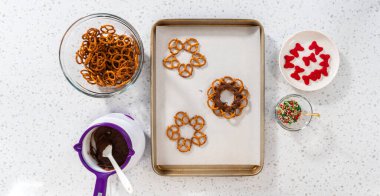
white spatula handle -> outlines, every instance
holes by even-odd
[[[121,169],[115,160],[112,155],[111,156],[107,156],[111,162],[122,184],[129,194],[131,194],[133,193],[133,189],[131,184],[129,180],[122,171]]]

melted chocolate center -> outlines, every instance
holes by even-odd
[[[110,161],[107,157],[103,157],[103,151],[108,145],[112,145],[112,154],[119,166],[122,166],[125,162],[129,153],[128,145],[123,136],[120,132],[110,127],[102,126],[104,127],[99,127],[93,132],[91,136],[90,147],[90,153],[93,158],[98,162],[98,166],[106,170],[112,170],[114,169]]]

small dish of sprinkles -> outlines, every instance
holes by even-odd
[[[290,131],[298,131],[303,129],[308,126],[314,116],[319,116],[319,114],[313,112],[312,107],[309,101],[304,97],[300,95],[294,94],[290,94],[281,99],[275,106],[275,115],[277,123],[283,128]]]
[[[301,108],[297,101],[293,100],[288,100],[290,101],[285,101],[281,103],[276,107],[276,111],[278,119],[283,123],[285,124],[289,124],[296,123],[300,117],[301,115]]]

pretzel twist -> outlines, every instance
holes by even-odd
[[[207,135],[202,132],[196,131],[191,139],[192,143],[193,144],[199,146],[200,146],[204,145],[207,141]]]
[[[190,64],[180,64],[178,68],[179,75],[184,78],[187,78],[191,76],[193,72],[193,66]]]
[[[163,59],[163,63],[164,67],[168,68],[169,69],[174,69],[179,67],[180,63],[177,59],[175,55],[171,54],[170,55],[166,57]]]
[[[207,62],[205,56],[199,53],[194,53],[192,56],[191,61],[190,59],[190,64],[195,67],[203,67],[206,63]]]
[[[183,43],[179,40],[175,38],[176,39],[172,39],[168,44],[168,46],[170,53],[174,55],[179,53],[183,48],[184,47]]]
[[[185,138],[181,138],[177,140],[177,149],[181,152],[187,152],[191,150],[192,145],[192,141],[189,139]]]
[[[168,127],[166,133],[167,135],[170,140],[178,140],[180,137],[180,130],[179,126],[176,125],[172,125]]]
[[[190,38],[186,40],[184,44],[184,48],[187,52],[194,53],[198,52],[199,50],[199,42],[194,38]]]

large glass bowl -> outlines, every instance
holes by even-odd
[[[276,105],[274,109],[275,109],[275,117],[278,124],[283,128],[289,131],[299,131],[307,127],[310,123],[312,119],[312,116],[304,114],[312,114],[313,110],[311,105],[309,101],[304,97],[300,95],[295,94],[291,94],[282,98]],[[278,106],[285,101],[290,101],[292,100],[296,101],[300,106],[301,108],[301,114],[297,122],[289,124],[290,123],[284,123],[278,118],[277,109]]]
[[[98,13],[83,17],[72,24],[65,33],[61,41],[59,52],[60,65],[65,76],[71,85],[84,94],[95,97],[109,97],[123,92],[136,81],[141,72],[143,65],[143,59],[144,53],[142,41],[133,26],[123,19],[114,15],[103,13]],[[129,83],[119,88],[113,87],[102,87],[90,84],[83,78],[80,72],[85,66],[76,63],[75,54],[81,45],[82,41],[82,35],[90,28],[100,28],[100,26],[105,24],[110,24],[114,26],[117,34],[125,34],[134,38],[137,42],[140,51],[139,58],[139,65],[133,76]]]

